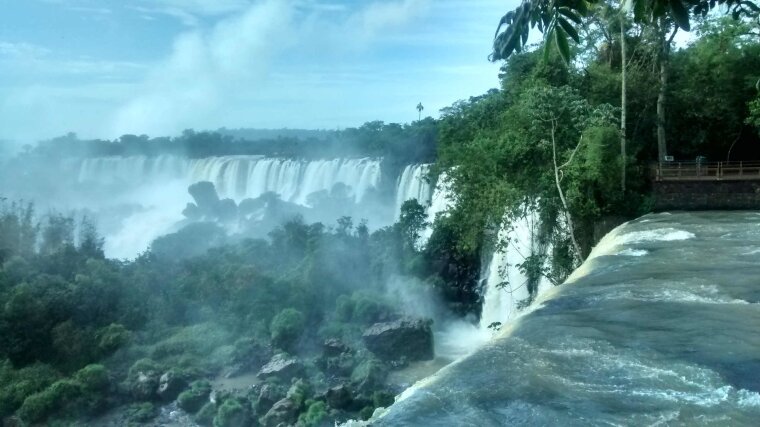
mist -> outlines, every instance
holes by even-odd
[[[448,37],[437,21],[456,12],[461,1],[398,0],[387,2],[262,1],[102,3],[77,2],[50,2],[58,16],[25,4],[16,11],[54,21],[61,36],[19,29],[12,40],[0,40],[0,74],[12,82],[0,89],[0,353],[0,420],[35,424],[78,422],[99,426],[150,423],[187,426],[326,425],[370,416],[416,382],[474,351],[493,335],[477,323],[480,304],[479,259],[456,260],[446,213],[453,203],[445,172],[434,167],[440,131],[437,110],[496,83],[493,64],[471,67],[482,31],[471,24],[487,17],[490,6],[466,7],[462,39]],[[17,393],[14,384],[30,384]]]

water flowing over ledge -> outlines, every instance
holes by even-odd
[[[757,357],[760,352],[760,287],[757,282],[760,272],[760,215],[751,212],[717,213],[651,214],[617,228],[600,242],[585,264],[573,274],[566,284],[543,294],[536,309],[507,325],[502,334],[471,355],[451,365],[407,391],[393,406],[371,422],[373,426],[627,425],[685,424],[690,425],[753,425],[760,416],[760,362]]]

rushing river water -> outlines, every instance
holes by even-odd
[[[632,425],[752,425],[760,424],[760,261],[760,213],[755,212],[650,214],[620,227],[603,239],[583,266],[565,284],[545,294],[536,309],[506,325],[502,334],[478,351],[407,390],[387,412],[372,422],[373,426]]]

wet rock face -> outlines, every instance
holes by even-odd
[[[351,391],[347,385],[343,384],[331,388],[326,391],[325,395],[325,399],[327,404],[331,407],[337,409],[346,409],[352,402],[352,395]]]
[[[377,323],[368,328],[363,335],[363,340],[366,347],[380,359],[386,361],[396,361],[405,359],[410,361],[431,360],[434,356],[433,337],[431,325],[433,321],[418,319],[402,319],[393,322]]]
[[[168,371],[161,376],[159,380],[159,385],[157,391],[158,396],[165,401],[171,401],[177,398],[178,395],[187,388],[188,384],[184,379],[177,375],[177,373],[172,371]]]
[[[287,426],[292,425],[298,420],[299,408],[297,404],[291,400],[286,398],[279,401],[267,412],[265,416],[261,418],[261,424],[265,427],[276,427],[280,425],[285,425]]]
[[[263,380],[274,377],[287,382],[293,378],[302,374],[304,369],[302,362],[296,358],[282,353],[276,355],[265,365],[261,369],[257,375],[259,378]]]

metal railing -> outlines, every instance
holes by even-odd
[[[702,180],[706,181],[713,180],[760,180],[760,161],[755,161],[747,162],[740,161],[736,162],[673,162],[661,163],[655,166],[655,178],[657,181],[680,180],[693,180],[697,181]]]

